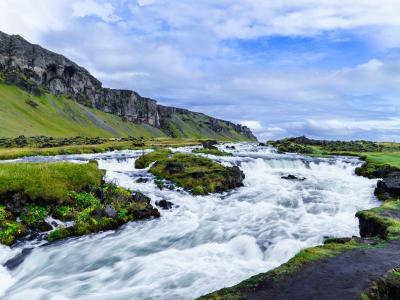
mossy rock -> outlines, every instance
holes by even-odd
[[[162,182],[160,179],[168,180],[174,183],[178,186],[190,191],[196,195],[206,195],[210,193],[221,192],[239,187],[243,185],[244,173],[237,167],[226,167],[207,158],[192,154],[176,153],[174,154],[168,151],[162,150],[143,155],[135,163],[136,167],[146,167],[155,162],[149,171],[156,176],[160,186]]]

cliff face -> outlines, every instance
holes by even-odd
[[[185,131],[174,127],[173,121],[178,115],[180,120],[182,116],[191,121],[198,119],[198,126],[207,131],[212,131],[223,136],[238,135],[245,139],[256,140],[249,128],[186,110],[158,105],[157,101],[143,97],[134,91],[103,88],[102,83],[89,73],[85,68],[81,67],[64,56],[54,53],[39,46],[30,43],[18,35],[8,35],[0,31],[0,72],[4,82],[8,84],[14,84],[27,91],[36,94],[47,92],[57,95],[65,95],[86,106],[98,109],[102,111],[120,116],[133,123],[148,124],[164,130],[169,136],[185,136]]]

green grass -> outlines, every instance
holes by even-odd
[[[14,86],[5,85],[0,83],[0,136],[7,137],[13,137],[21,135],[29,136],[40,135],[59,137],[86,136],[91,137],[124,137],[128,136],[159,137],[167,136],[160,130],[154,127],[148,125],[125,122],[120,117],[83,106],[74,101],[61,96],[44,95],[37,97],[25,92]],[[35,106],[31,105],[35,102]]]
[[[400,168],[400,152],[374,152],[370,153],[363,153],[363,156],[365,156],[367,162],[378,165],[389,165],[393,167]]]
[[[97,163],[93,162],[86,164],[78,164],[63,162],[55,163],[20,163],[0,164],[0,197],[5,197],[11,193],[21,192],[33,201],[40,199],[46,201],[57,201],[62,202],[70,199],[70,191],[81,191],[91,185],[96,186],[100,185],[104,172],[98,169]]]
[[[149,153],[140,157],[135,163],[135,167],[140,169],[148,167],[152,162],[156,162],[150,169],[151,173],[161,179],[165,179],[173,182],[178,186],[191,191],[194,195],[205,195],[210,193],[226,191],[230,189],[228,181],[238,175],[236,169],[231,167],[226,167],[207,158],[191,154],[178,153],[172,154],[170,151],[162,150]]]
[[[98,153],[115,150],[137,149],[156,148],[176,147],[189,146],[193,146],[201,144],[201,140],[193,139],[183,139],[161,138],[144,141],[144,146],[133,146],[132,142],[126,141],[112,141],[101,144],[89,145],[73,145],[56,147],[46,148],[27,147],[21,148],[0,148],[0,160],[5,160],[31,156],[50,156],[68,154],[83,154]]]
[[[191,152],[196,153],[200,153],[213,155],[218,156],[232,156],[232,154],[224,151],[221,151],[217,149],[196,149]]]

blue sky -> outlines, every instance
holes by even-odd
[[[247,125],[263,140],[304,134],[315,138],[342,139],[400,140],[400,17],[400,2],[392,0],[369,1],[361,0],[334,1],[330,0],[288,0],[272,1],[258,0],[182,1],[162,0],[0,0],[0,30],[21,35],[33,42],[65,55],[85,67],[109,87],[134,89],[143,95],[157,99],[162,104],[183,107]]]

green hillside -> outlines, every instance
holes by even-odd
[[[155,137],[163,137],[167,136],[160,130],[147,124],[134,124],[130,122],[123,121],[121,117],[105,113],[98,110],[86,107],[64,97],[58,97],[47,94],[37,97],[23,91],[15,86],[0,84],[0,136],[5,137],[13,137],[21,135],[29,136],[46,135],[44,136],[63,137],[81,136],[96,137],[119,137],[132,136]]]
[[[195,114],[188,112],[176,112],[171,116],[169,117],[168,122],[166,122],[165,130],[169,136],[177,138],[188,138],[205,139],[210,138],[220,140],[249,141],[249,139],[232,128],[228,130],[213,130],[208,126],[209,118],[204,115],[199,113]],[[222,121],[218,121],[217,125],[222,128],[226,128],[226,126]]]
[[[243,141],[250,139],[228,126],[222,121],[217,121],[214,125],[216,129],[210,129],[210,118],[202,114],[178,111],[167,117],[163,130],[147,124],[135,124],[124,120],[118,116],[87,107],[63,96],[56,96],[49,94],[44,94],[40,96],[35,96],[15,86],[0,83],[0,137],[33,136],[71,137],[75,136],[96,137],[125,137],[129,136],[150,138],[151,137],[191,138],[200,139],[209,139]]]

